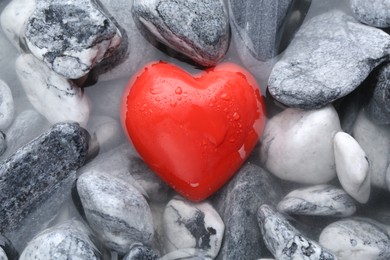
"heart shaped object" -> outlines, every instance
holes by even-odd
[[[200,201],[211,195],[233,176],[252,151],[262,133],[265,122],[265,107],[260,91],[255,79],[246,71],[237,65],[230,63],[225,63],[205,71],[194,77],[176,66],[168,63],[160,62],[147,65],[129,81],[122,105],[122,122],[127,133],[137,151],[152,170],[180,194],[193,201]]]

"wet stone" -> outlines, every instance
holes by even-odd
[[[320,185],[312,186],[291,191],[280,201],[277,207],[278,211],[290,214],[320,216],[330,216],[341,217],[350,216],[354,214],[356,210],[356,206],[354,200],[343,190],[327,184],[322,184]]]
[[[359,86],[374,68],[389,57],[390,47],[390,36],[382,30],[361,24],[352,17],[338,10],[333,10],[315,17],[306,22],[297,33],[281,59],[273,68],[269,80],[268,90],[275,99],[288,106],[309,109],[322,107],[350,93]]]
[[[165,237],[165,251],[168,253],[177,250],[192,248],[194,249],[194,255],[201,255],[206,258],[214,259],[218,253],[221,245],[224,232],[224,224],[220,216],[208,202],[194,203],[188,201],[181,197],[177,196],[168,202],[164,212],[163,221]]]
[[[363,23],[368,25],[377,27],[384,28],[390,27],[390,2],[387,0],[369,0],[371,1],[363,0],[349,0],[351,8],[356,18]]]
[[[76,79],[85,75],[97,64],[105,58],[109,57],[120,44],[121,40],[121,35],[118,29],[110,19],[104,15],[95,2],[90,0],[79,0],[70,2],[66,2],[59,0],[52,0],[48,1],[38,1],[34,11],[28,20],[25,30],[26,43],[31,52],[38,58],[44,61],[49,68],[66,78]]]
[[[101,172],[89,172],[81,175],[77,181],[77,191],[82,205],[86,220],[96,235],[106,246],[122,255],[126,254],[133,243],[140,243],[148,245],[152,242],[154,232],[153,220],[150,208],[146,200],[139,191],[135,189],[132,185],[120,179]]]
[[[1,179],[0,188],[0,201],[2,201],[0,208],[0,232],[11,231],[19,227],[19,223],[24,219],[37,207],[44,202],[61,186],[61,182],[67,178],[67,176],[74,172],[84,164],[88,149],[88,133],[76,123],[59,123],[16,151],[12,156],[5,160],[0,165],[0,175]]]
[[[150,248],[139,244],[135,244],[137,245],[132,246],[129,252],[123,259],[124,260],[158,260],[159,258],[159,256]]]
[[[14,118],[14,102],[13,98],[12,93],[9,87],[4,81],[0,80],[0,128],[1,130],[5,130],[12,122]]]
[[[23,251],[19,259],[24,260],[37,259],[35,260],[56,259],[87,259],[96,260],[101,259],[101,255],[97,250],[90,238],[90,233],[86,227],[80,221],[74,220],[70,220],[62,224],[47,229],[38,234],[27,246]]]
[[[228,48],[230,36],[229,27],[229,19],[222,0],[206,0],[202,1],[192,0],[169,0],[165,1],[159,0],[136,0],[133,4],[133,16],[160,41],[187,56],[197,63],[203,66],[211,66],[215,65],[222,59]]]
[[[30,54],[24,54],[19,56],[16,62],[16,71],[19,79],[22,84],[27,96],[29,100],[36,110],[46,117],[51,124],[66,121],[75,121],[79,123],[83,126],[86,126],[89,117],[90,109],[89,101],[83,92],[81,88],[77,87],[73,82],[52,71],[43,63]]]
[[[383,260],[390,258],[390,237],[381,229],[379,225],[375,225],[373,221],[368,219],[366,220],[362,218],[353,218],[338,221],[331,224],[323,230],[320,236],[319,241],[322,245],[335,253],[339,259],[352,260],[374,259]]]
[[[265,203],[273,205],[280,201],[281,194],[281,190],[278,184],[271,174],[254,164],[245,164],[235,175],[212,199],[215,207],[219,213],[225,225],[225,233],[224,238],[220,252],[216,259],[257,259],[261,257],[271,256],[264,245],[260,231],[255,217],[258,207]]]
[[[266,246],[277,260],[307,259],[318,260],[316,259],[336,260],[337,258],[326,249],[322,247],[316,242],[307,238],[292,226],[283,216],[268,205],[264,204],[259,209],[257,213],[257,218]]]

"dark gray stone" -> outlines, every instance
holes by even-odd
[[[88,151],[88,133],[76,123],[59,123],[24,146],[16,151],[13,155],[0,164],[0,201],[2,202],[0,206],[0,232],[12,231],[18,228],[21,221],[25,219],[33,210],[48,199],[61,185],[62,181],[66,179],[68,175],[75,171],[83,165]]]
[[[150,248],[149,247],[138,244],[132,246],[129,252],[123,259],[124,260],[158,260],[159,258],[159,256]]]
[[[326,249],[322,247],[317,243],[305,237],[288,222],[281,214],[274,210],[271,206],[264,204],[259,209],[257,213],[257,217],[264,241],[268,248],[277,260],[307,259],[316,260],[320,259],[325,260],[336,260],[337,258]]]
[[[94,0],[79,0],[71,2],[66,2],[59,0],[51,0],[49,1],[38,1],[34,11],[27,21],[25,32],[27,45],[31,52],[38,58],[44,61],[51,69],[67,78],[76,79],[86,75],[93,67],[104,59],[110,56],[120,44],[121,40],[121,35],[118,29],[112,21],[103,14]]]
[[[160,41],[172,48],[184,54],[199,64],[205,66],[211,66],[215,65],[222,59],[228,48],[230,35],[229,28],[229,19],[222,0],[204,0],[200,1],[196,0],[135,0],[133,4],[133,12],[134,18],[152,33]]]
[[[275,179],[267,172],[257,165],[251,164],[245,164],[236,174],[229,183],[224,186],[212,199],[216,208],[225,224],[225,235],[220,252],[216,259],[258,259],[262,257],[266,257],[270,255],[262,241],[261,235],[256,218],[256,213],[261,204],[268,203],[274,205],[279,202],[281,195],[281,190]]]
[[[371,1],[363,0],[350,0],[351,9],[358,20],[368,25],[383,28],[390,27],[390,2],[387,0],[369,0]]]
[[[0,236],[0,258],[1,260],[5,260],[10,259],[10,260],[14,259],[18,259],[19,255],[17,251],[15,249],[10,241],[5,237],[1,235]]]
[[[390,124],[390,80],[389,82],[390,74],[390,63],[388,63],[380,69],[378,73],[376,82],[375,83],[375,87],[373,95],[370,101],[366,110],[370,118],[373,121],[378,124]]]
[[[103,243],[107,247],[123,255],[127,253],[132,244],[139,243],[150,245],[153,238],[154,230],[152,214],[149,206],[145,198],[130,184],[119,178],[116,178],[107,173],[97,172],[91,172],[82,174],[77,181],[77,191],[81,201],[86,220],[96,235]]]
[[[338,10],[332,10],[324,14],[314,17],[302,26],[289,46],[281,60],[276,63],[270,75],[268,88],[271,95],[280,102],[288,106],[309,109],[320,108],[331,102],[348,94],[358,87],[374,68],[389,57],[390,45],[390,35],[378,29],[361,24],[352,17]]]
[[[0,157],[5,152],[7,148],[7,143],[6,136],[1,130],[0,133]]]
[[[101,259],[101,255],[97,250],[90,238],[90,233],[86,227],[79,221],[75,220],[71,220],[57,226],[46,229],[36,236],[27,246],[23,251],[19,259],[20,260],[29,260],[34,259],[38,260],[55,259],[85,259],[96,260]]]

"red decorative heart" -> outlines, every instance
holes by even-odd
[[[122,121],[134,146],[141,156],[151,169],[180,194],[189,199],[195,201],[203,200],[219,189],[236,172],[252,151],[263,130],[265,121],[265,110],[263,100],[258,86],[255,79],[246,71],[237,65],[226,63],[205,71],[194,77],[174,65],[162,62],[149,64],[130,80],[124,97],[122,109]]]

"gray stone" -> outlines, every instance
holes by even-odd
[[[206,258],[214,259],[219,252],[223,237],[224,231],[224,224],[220,216],[208,202],[196,203],[190,202],[179,196],[175,196],[167,205],[164,212],[163,220],[165,239],[165,252],[169,253],[178,250],[187,250],[192,249],[193,251],[192,255],[198,256],[200,255]]]
[[[80,198],[87,222],[100,240],[109,248],[123,255],[128,252],[132,244],[139,243],[149,245],[153,238],[154,231],[152,214],[146,199],[130,184],[118,178],[112,177],[109,173],[95,172],[89,172],[81,175],[77,181],[77,191]]]
[[[351,9],[358,20],[368,25],[383,28],[390,27],[390,1],[386,0],[369,0],[371,1],[363,0],[350,0]]]
[[[6,151],[7,147],[7,142],[6,137],[4,133],[0,131],[0,156]]]
[[[276,204],[280,199],[281,195],[280,193],[281,189],[273,176],[258,166],[253,164],[245,164],[225,186],[212,198],[215,206],[225,224],[225,235],[220,252],[216,259],[256,259],[267,256],[267,250],[262,240],[260,231],[255,217],[258,209],[263,203]]]
[[[50,125],[48,121],[44,117],[34,110],[26,110],[17,115],[12,124],[5,132],[7,145],[7,149],[3,155],[0,158],[4,159],[8,157],[16,151],[21,147],[29,142],[35,138],[39,135],[44,131],[48,129]]]
[[[22,260],[29,260],[34,259],[38,260],[57,259],[87,259],[96,260],[101,259],[101,256],[92,242],[90,238],[90,233],[86,227],[79,221],[75,220],[71,220],[57,226],[46,229],[36,236],[27,246],[23,251],[19,259]]]
[[[372,220],[365,220],[361,218],[353,218],[337,221],[327,226],[322,232],[319,239],[320,244],[334,252],[339,259],[352,260],[360,260],[371,259],[384,260],[390,258],[390,240],[389,236],[381,227],[374,224]]]
[[[390,83],[388,80],[390,77],[390,63],[388,63],[380,69],[378,73],[374,91],[373,96],[370,101],[366,110],[369,116],[375,123],[380,124],[390,124]],[[390,0],[389,5],[390,7]]]
[[[86,75],[93,67],[104,59],[110,56],[120,44],[121,40],[121,35],[118,29],[112,21],[104,15],[94,0],[81,0],[70,2],[66,2],[59,0],[51,0],[49,1],[38,1],[35,10],[28,19],[25,31],[26,43],[31,52],[39,59],[44,61],[47,66],[59,74],[67,78],[76,79]]]
[[[0,260],[8,260],[8,258],[4,250],[2,250],[4,249],[0,247]]]
[[[264,204],[258,209],[257,217],[264,241],[270,251],[277,260],[294,260],[309,259],[316,260],[320,259],[329,260],[338,259],[326,249],[322,247],[316,242],[307,238],[292,226],[283,216],[268,205]]]
[[[2,260],[6,260],[10,259],[10,260],[14,259],[18,259],[19,255],[17,251],[15,249],[10,241],[5,237],[1,235],[0,236],[0,259]]]
[[[150,248],[142,245],[140,244],[136,244],[132,246],[129,252],[123,259],[124,260],[158,260],[159,258],[157,254]]]
[[[186,55],[199,64],[205,66],[211,66],[215,65],[222,59],[228,48],[230,35],[229,26],[229,19],[222,0],[205,0],[201,1],[193,0],[135,0],[133,4],[133,12],[134,18],[152,33],[160,41],[172,48]]]
[[[350,216],[354,214],[356,210],[356,206],[354,200],[343,190],[327,184],[323,184],[294,190],[289,193],[281,200],[277,206],[278,211],[290,214],[320,216],[334,216],[341,217]]]
[[[5,232],[14,230],[19,227],[20,222],[27,217],[28,214],[45,201],[59,188],[64,180],[73,172],[73,173],[84,164],[88,149],[88,133],[76,123],[59,123],[24,146],[16,151],[12,156],[5,160],[0,165],[0,174],[1,178],[0,189],[0,201],[2,201],[0,208],[0,232]]]
[[[390,36],[381,30],[361,24],[352,17],[338,10],[332,10],[324,14],[315,17],[306,22],[297,33],[281,59],[275,65],[270,75],[268,88],[271,95],[280,102],[288,106],[309,109],[322,107],[331,102],[348,94],[358,87],[363,80],[368,76],[371,70],[388,58],[390,49]]]
[[[0,80],[0,130],[4,130],[9,127],[9,126],[12,122],[14,118],[14,102],[13,98],[12,93],[9,87],[4,81]]]

